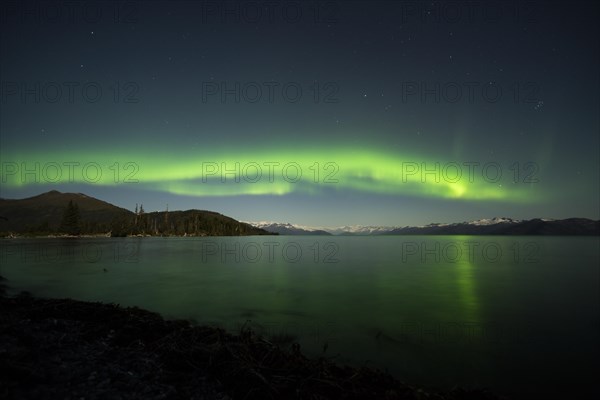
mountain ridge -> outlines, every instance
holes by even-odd
[[[64,193],[53,190],[38,195],[22,199],[10,199],[0,198],[0,236],[9,236],[24,234],[36,236],[62,234],[61,227],[66,210],[70,202],[78,206],[79,218],[78,232],[84,235],[128,236],[220,236],[261,235],[273,234],[266,231],[241,222],[217,212],[205,210],[197,210],[142,212],[136,213],[82,193]]]
[[[468,221],[449,223],[431,223],[426,225],[397,227],[379,226],[364,226],[358,225],[329,228],[319,228],[301,227],[306,233],[316,230],[325,231],[332,235],[346,236],[351,235],[363,235],[367,236],[378,235],[571,235],[594,236],[600,235],[600,221],[583,218],[552,219],[546,218],[535,218],[528,220],[515,219],[506,217],[495,217]],[[294,228],[300,227],[289,223],[284,224],[272,223],[248,223],[256,224],[266,230],[273,226],[282,225],[289,226],[288,233],[280,233],[293,235]]]
[[[61,225],[67,206],[71,201],[76,204],[81,215],[81,234],[117,236],[210,236],[267,235],[271,234],[288,235],[479,235],[565,235],[600,236],[600,221],[577,217],[562,219],[536,218],[525,220],[502,217],[484,218],[476,220],[451,223],[432,223],[420,226],[407,226],[401,227],[348,225],[334,228],[312,227],[288,223],[266,222],[242,222],[214,211],[194,209],[186,210],[143,212],[136,213],[82,193],[64,193],[54,190],[23,199],[12,199],[0,198],[0,236],[10,236],[16,234],[43,235],[60,234]]]
[[[262,222],[258,222],[254,223],[250,222],[245,222],[253,226],[266,230],[266,231],[276,233],[282,235],[332,235],[331,233],[321,229],[313,229],[306,227],[295,225],[288,223]]]

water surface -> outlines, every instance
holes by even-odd
[[[41,239],[7,239],[0,241],[0,274],[7,278],[13,291],[27,290],[37,296],[62,297],[140,306],[173,318],[191,318],[200,323],[218,324],[235,333],[244,323],[274,340],[298,341],[307,354],[332,356],[339,361],[384,368],[407,382],[443,389],[456,385],[486,387],[517,398],[564,398],[584,390],[597,392],[599,313],[599,238],[575,237],[409,236],[341,237],[310,236],[266,237]]]

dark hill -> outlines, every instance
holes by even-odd
[[[229,236],[270,234],[265,231],[240,222],[215,212],[195,210],[136,214],[130,211],[81,193],[62,193],[55,190],[25,199],[0,199],[0,235],[7,235],[11,233],[39,235],[60,234],[60,228],[64,213],[70,201],[78,207],[80,219],[80,234],[109,234],[113,236],[140,235],[194,235],[198,236],[217,235],[225,235]]]
[[[132,212],[81,193],[62,193],[55,190],[32,197],[23,199],[0,199],[0,217],[4,217],[0,221],[0,232],[35,233],[48,233],[57,231],[61,223],[65,209],[70,201],[78,206],[82,224],[84,231],[93,226],[99,228],[94,232],[85,232],[89,233],[110,232],[110,221],[116,218],[124,218],[135,215]]]
[[[133,217],[133,225],[132,232],[138,234],[188,236],[222,236],[265,235],[272,234],[262,229],[254,227],[248,224],[240,222],[234,219],[215,212],[202,210],[188,210],[184,211],[154,212],[138,215]]]

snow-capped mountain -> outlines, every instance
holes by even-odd
[[[516,223],[523,222],[520,220],[503,217],[493,217],[495,218],[487,219],[481,219],[469,222],[467,222],[467,224],[472,225],[484,226],[497,224],[502,223]]]
[[[321,228],[335,235],[353,234],[360,235],[369,235],[382,234],[391,231],[397,227],[381,226],[371,226],[354,225],[350,226],[345,226],[334,228]]]
[[[344,235],[371,235],[388,234],[395,231],[410,229],[428,229],[462,225],[486,226],[498,224],[507,224],[520,222],[522,221],[504,217],[496,217],[489,219],[481,219],[469,222],[453,223],[430,223],[429,225],[400,227],[396,226],[375,226],[349,225],[338,227],[313,227],[288,223],[280,223],[267,221],[255,222],[246,222],[254,226],[271,232],[290,235],[299,234],[321,234]]]
[[[523,220],[504,217],[493,217],[466,222],[450,223],[433,223],[422,226],[391,227],[387,226],[370,226],[354,225],[331,228],[323,227],[311,227],[287,223],[261,222],[247,222],[251,225],[268,231],[285,235],[369,235],[463,235],[598,235],[600,231],[600,222],[582,218],[573,218],[560,220],[548,219],[539,219]]]
[[[245,222],[251,225],[274,233],[294,235],[295,234],[314,234],[337,235],[368,235],[383,234],[395,229],[395,227],[383,226],[367,226],[357,225],[337,227],[313,227],[295,224],[262,221],[260,222]]]
[[[330,233],[324,230],[304,226],[296,225],[288,223],[284,223],[268,222],[263,221],[259,222],[245,222],[255,227],[259,227],[269,232],[276,233],[283,235],[330,235]]]
[[[483,219],[469,222],[446,224],[432,224],[422,227],[406,227],[395,229],[387,233],[394,235],[600,235],[600,221],[595,221],[583,218],[572,218],[560,220],[546,219],[542,219],[520,220],[508,218]]]

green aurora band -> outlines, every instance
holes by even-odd
[[[350,148],[247,149],[234,151],[206,149],[200,151],[188,149],[170,155],[159,150],[139,149],[120,152],[110,151],[78,152],[73,150],[51,153],[11,152],[10,157],[2,154],[1,173],[2,186],[16,188],[31,185],[65,184],[72,183],[109,186],[134,185],[142,189],[162,191],[180,195],[197,196],[281,195],[293,193],[316,194],[328,191],[355,191],[369,193],[437,198],[473,200],[490,200],[519,203],[530,203],[539,198],[538,185],[513,182],[513,174],[508,165],[462,160],[443,160],[398,154],[390,151],[358,147]]]

